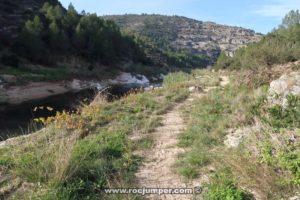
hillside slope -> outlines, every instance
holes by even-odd
[[[58,80],[77,77],[81,78],[88,77],[102,80],[104,78],[113,78],[121,71],[127,70],[125,66],[129,66],[139,63],[147,63],[143,50],[138,45],[131,36],[124,36],[120,31],[118,26],[111,21],[103,20],[95,14],[86,13],[78,13],[72,4],[65,8],[56,0],[47,1],[41,0],[25,0],[13,2],[4,0],[0,2],[1,7],[0,12],[0,75],[16,76],[20,77],[27,74],[31,75],[24,81],[37,81],[32,75],[36,77],[41,74],[50,75],[49,70],[53,72],[54,76],[64,74],[67,76],[61,76]],[[45,81],[50,79],[44,76],[37,79],[40,81]],[[146,68],[150,71],[159,73],[159,70]],[[1,81],[5,81],[5,77],[0,77]],[[67,72],[63,73],[57,72],[57,70]],[[109,74],[103,78],[102,74]],[[127,69],[132,72],[137,70]]]
[[[44,3],[48,2],[53,5],[62,5],[56,0],[17,0],[13,1],[7,0],[1,0],[0,3],[0,34],[1,42],[11,43],[11,39],[12,39],[17,37],[21,30],[22,26],[22,25],[31,15],[35,13],[40,9],[41,9]]]
[[[177,72],[167,76],[162,87],[150,91],[129,95],[117,101],[107,102],[100,98],[96,100],[90,105],[86,105],[80,110],[80,114],[68,113],[58,113],[56,117],[40,120],[44,122],[45,128],[31,135],[10,139],[0,143],[0,199],[136,199],[186,199],[185,195],[150,195],[144,196],[136,194],[104,194],[111,188],[138,188],[167,187],[172,188],[198,186],[206,186],[201,195],[193,195],[193,199],[216,200],[225,199],[248,200],[298,199],[299,183],[299,150],[300,140],[299,133],[300,111],[299,91],[293,98],[289,98],[285,113],[280,105],[275,105],[269,100],[276,86],[291,85],[281,95],[292,94],[299,85],[299,63],[291,63],[284,67],[276,66],[280,72],[270,85],[255,88],[249,87],[241,71],[234,71],[194,70],[192,74]],[[278,79],[283,73],[290,74]],[[298,65],[297,69],[292,65]]]
[[[263,36],[251,30],[239,27],[234,27],[221,25],[211,22],[205,22],[178,16],[147,15],[115,15],[113,16],[106,16],[103,18],[113,20],[120,26],[123,31],[137,34],[141,36],[146,37],[154,42],[158,46],[166,50],[179,51],[184,51],[196,55],[205,55],[215,60],[219,55],[221,51],[225,51],[228,54],[232,54],[237,49],[246,45],[247,44],[259,41]]]

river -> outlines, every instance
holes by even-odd
[[[55,116],[56,112],[65,110],[68,111],[76,111],[83,104],[89,104],[99,92],[95,89],[87,89],[76,93],[71,92],[59,95],[49,97],[45,99],[39,100],[33,102],[20,104],[0,113],[0,141],[2,141],[12,137],[31,133],[36,131],[42,128],[42,125],[34,122],[35,118]],[[108,101],[119,99],[132,89],[134,88],[125,87],[121,85],[110,86],[106,91],[108,97]],[[47,107],[52,108],[51,111],[47,109]]]

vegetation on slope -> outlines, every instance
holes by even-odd
[[[230,54],[234,52],[238,48],[248,43],[256,42],[261,39],[261,34],[258,34],[253,31],[239,27],[233,27],[221,25],[210,22],[205,22],[179,16],[169,16],[150,14],[135,15],[133,14],[127,14],[121,15],[104,16],[105,19],[109,19],[115,21],[117,25],[119,25],[122,31],[133,34],[145,43],[144,47],[148,56],[154,59],[158,64],[162,64],[184,68],[185,67],[193,68],[205,67],[215,62],[221,51],[222,50]],[[167,62],[169,59],[171,63]]]
[[[216,64],[215,69],[231,69],[225,73],[230,75],[232,83],[223,89],[219,89],[212,91],[206,96],[195,102],[191,107],[186,109],[186,116],[189,126],[181,139],[181,145],[190,148],[189,152],[184,154],[178,165],[178,171],[183,175],[189,178],[195,178],[199,175],[209,174],[211,178],[208,188],[207,199],[252,199],[247,193],[251,192],[256,198],[265,199],[277,199],[288,198],[299,190],[300,155],[299,148],[299,140],[290,138],[298,138],[299,134],[300,109],[299,96],[288,96],[286,109],[276,105],[270,105],[266,99],[270,81],[277,79],[284,73],[299,70],[299,63],[285,63],[299,60],[300,46],[299,34],[300,26],[300,16],[299,11],[292,11],[284,18],[281,26],[264,37],[260,42],[238,50],[232,58],[223,53],[221,54]],[[224,143],[232,131],[239,131],[246,137],[237,148],[229,148]],[[216,76],[211,73],[211,77]]]
[[[25,29],[19,41],[15,46],[15,51],[21,55],[34,61],[48,61],[52,58],[47,57],[47,53],[54,57],[60,56],[73,55],[79,56],[91,62],[111,62],[115,59],[123,56],[127,58],[138,59],[142,56],[137,53],[142,53],[131,37],[122,36],[118,27],[111,21],[105,21],[93,14],[85,14],[79,15],[71,4],[65,14],[64,11],[59,5],[55,6],[46,3],[40,11],[40,15],[25,23]],[[26,52],[21,51],[23,47]]]
[[[178,27],[175,27],[176,22],[173,21],[176,20],[180,21],[184,20],[180,17],[173,17],[176,19],[172,19],[169,17],[157,15],[126,15],[122,16],[105,16],[104,19],[109,19],[115,21],[121,28],[125,33],[129,33],[135,35],[138,39],[145,50],[146,53],[149,58],[154,61],[155,64],[161,65],[169,67],[186,68],[204,68],[214,61],[204,54],[195,54],[191,53],[186,50],[178,48],[174,48],[174,44],[173,46],[172,43],[178,37],[177,35]]]
[[[28,137],[18,138],[0,149],[0,176],[5,175],[4,182],[0,182],[0,190],[2,198],[21,199],[30,199],[34,198],[49,199],[131,199],[135,197],[126,195],[107,195],[103,193],[103,188],[116,187],[132,187],[134,183],[134,173],[137,168],[137,164],[141,162],[141,158],[133,155],[133,150],[151,147],[151,140],[143,138],[145,134],[152,131],[160,122],[160,114],[165,112],[176,102],[185,99],[188,94],[187,89],[179,86],[171,86],[167,88],[144,93],[130,94],[119,101],[111,102],[98,101],[81,109],[80,114],[72,113],[59,113],[54,117],[41,120],[47,125],[44,129]],[[142,136],[140,140],[133,142],[129,138],[133,133]],[[25,186],[25,190],[15,190],[21,185]]]
[[[31,136],[13,140],[1,149],[0,160],[1,175],[5,175],[5,182],[0,183],[2,196],[18,199],[28,199],[33,197],[45,199],[131,199],[140,197],[124,195],[107,195],[103,193],[103,188],[122,188],[135,187],[134,178],[134,173],[143,159],[134,155],[132,151],[144,148],[151,148],[151,131],[158,126],[161,120],[160,116],[176,102],[183,100],[188,96],[187,88],[193,84],[201,87],[218,86],[221,73],[205,70],[195,70],[190,74],[180,72],[172,74],[166,77],[164,83],[165,88],[148,92],[136,94],[131,94],[118,101],[108,103],[101,101],[83,107],[80,114],[70,113],[58,113],[56,117],[45,120],[46,128]],[[207,199],[252,199],[253,195],[262,199],[278,199],[290,197],[299,187],[299,143],[291,143],[286,134],[299,134],[300,106],[298,97],[291,97],[287,109],[289,114],[276,106],[270,106],[265,100],[268,89],[267,85],[254,88],[235,72],[224,72],[230,77],[231,82],[228,86],[214,89],[192,102],[189,106],[184,108],[187,128],[181,136],[179,145],[186,148],[187,152],[180,156],[177,167],[180,174],[190,179],[200,176],[208,176],[210,180],[203,195]],[[240,129],[246,131],[248,127],[252,132],[240,144],[237,148],[229,148],[223,143],[230,131]],[[22,190],[2,192],[4,188],[15,184],[20,185],[26,185],[26,191]],[[143,136],[137,140],[131,140],[131,135],[138,135]],[[273,144],[271,138],[276,138],[280,143]]]
[[[28,64],[40,64],[46,66],[54,66],[58,67],[62,64],[68,66],[71,65],[70,69],[67,67],[69,72],[88,74],[89,71],[94,71],[90,74],[95,74],[105,70],[103,65],[112,66],[107,71],[113,71],[117,69],[114,66],[121,62],[128,61],[139,63],[144,63],[148,62],[143,51],[133,38],[135,37],[121,34],[118,26],[112,21],[104,20],[96,15],[83,12],[79,14],[71,4],[66,11],[60,4],[54,5],[46,2],[39,12],[26,21],[22,30],[18,37],[10,46],[1,46],[0,53],[2,67],[14,67],[29,71],[38,71],[38,69],[33,69],[25,66]],[[76,69],[78,64],[80,69]],[[98,68],[98,70],[93,69]]]
[[[270,67],[275,64],[281,64],[295,61],[300,59],[300,39],[299,35],[300,31],[300,14],[298,10],[296,11],[292,11],[284,17],[282,24],[279,27],[268,34],[259,42],[237,50],[233,57],[228,56],[224,53],[220,56],[216,64],[216,68],[222,69],[226,68],[233,69],[250,69],[254,70],[260,68]]]
[[[125,188],[134,186],[134,173],[143,158],[133,155],[133,151],[142,148],[151,148],[151,138],[143,138],[134,142],[129,137],[134,134],[143,134],[151,132],[160,122],[160,116],[176,102],[183,100],[188,96],[187,86],[194,85],[202,87],[218,85],[220,72],[195,70],[190,75],[182,72],[166,76],[164,84],[165,88],[148,92],[129,95],[118,101],[110,102],[100,101],[84,106],[79,113],[57,113],[56,117],[41,119],[46,125],[44,129],[30,136],[15,139],[0,147],[0,198],[29,199],[35,198],[44,199],[132,199],[141,197],[126,195],[105,195],[103,189],[109,187]],[[268,86],[263,76],[254,74],[259,84],[253,84],[253,79],[247,80],[242,75],[244,71],[221,72],[230,76],[231,84],[210,91],[185,108],[185,118],[188,125],[180,140],[180,145],[188,150],[178,160],[178,172],[189,179],[196,178],[200,175],[207,175],[210,179],[204,197],[209,200],[220,199],[236,199],[240,200],[251,199],[255,196],[264,199],[278,199],[287,198],[299,189],[299,143],[290,141],[287,134],[299,135],[300,107],[299,97],[289,96],[287,109],[267,104],[266,99]],[[243,69],[255,67],[261,69],[272,64],[298,59],[297,51],[298,40],[290,36],[282,37],[286,34],[297,32],[299,27],[299,20],[294,23],[289,23],[299,16],[299,12],[292,12],[285,20],[282,27],[269,35],[260,43],[238,51],[233,58],[221,56],[216,66]],[[252,133],[235,148],[229,148],[223,143],[230,130],[245,130],[250,129]],[[43,29],[47,19],[46,13],[44,23],[39,16],[26,23],[29,35]],[[105,58],[100,52],[96,51],[95,57],[82,54],[92,61]],[[87,15],[80,18],[88,21],[94,19],[96,24],[101,22],[93,16]],[[55,13],[56,8],[46,5],[45,9]],[[55,30],[55,23],[52,22],[46,31]],[[286,56],[284,51],[291,47],[291,52]],[[288,44],[281,47],[281,38]],[[283,73],[287,69],[282,67],[279,73]],[[295,65],[294,69],[299,71],[299,66]],[[279,142],[274,144],[272,138]]]
[[[204,194],[205,198],[210,200],[219,199],[238,199],[242,200],[255,198],[264,199],[279,199],[291,197],[299,188],[299,161],[300,157],[299,150],[299,143],[297,139],[293,142],[290,135],[294,134],[296,138],[299,134],[300,109],[299,96],[290,96],[288,107],[284,110],[278,106],[272,106],[266,100],[268,85],[253,88],[236,72],[224,72],[231,78],[231,83],[224,88],[214,89],[193,102],[190,106],[184,109],[185,116],[188,127],[181,137],[179,145],[187,149],[178,162],[178,172],[189,179],[195,179],[208,176],[210,180],[207,186],[208,191]],[[213,80],[221,75],[217,72],[203,71],[195,71],[181,82],[187,85],[196,85],[203,87],[209,85],[214,86],[218,82]],[[239,131],[243,139],[237,147],[230,147],[226,146],[227,136],[232,132]],[[282,68],[281,73],[286,70]],[[196,79],[192,77],[203,77]]]

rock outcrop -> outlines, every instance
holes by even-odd
[[[299,71],[297,72],[293,72],[282,76],[278,79],[271,82],[269,92],[268,98],[268,102],[271,104],[279,105],[283,107],[287,107],[288,102],[287,98],[289,95],[300,96],[300,73]]]
[[[175,50],[183,50],[196,55],[206,55],[215,59],[217,58],[221,51],[223,51],[232,56],[235,50],[248,44],[259,41],[262,37],[262,34],[255,33],[253,30],[246,29],[244,28],[221,25],[211,22],[198,21],[184,17],[175,16],[149,15],[119,15],[117,16],[106,16],[103,18],[114,20],[121,28],[123,30],[127,32],[132,32],[139,35],[150,38],[155,43],[163,48],[167,48]]]
[[[150,82],[145,76],[137,74],[134,75],[130,73],[126,73],[124,72],[120,74],[113,80],[109,80],[110,83],[113,84],[129,85],[138,86],[144,87],[149,86]]]
[[[254,134],[259,132],[261,130],[261,126],[258,124],[257,124],[253,126],[244,127],[236,129],[231,129],[228,131],[229,133],[226,137],[225,141],[224,142],[225,146],[229,148],[235,148],[239,146],[242,142],[246,140]]]

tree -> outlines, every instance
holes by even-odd
[[[275,32],[277,32],[282,36],[286,38],[286,39],[295,43],[300,43],[300,15],[299,10],[292,10],[283,18],[282,23],[277,31],[276,29]]]
[[[76,16],[77,18],[78,14],[78,13],[72,3],[70,3],[68,7],[67,14],[67,15],[75,17],[73,16]]]
[[[50,30],[52,34],[56,35],[59,34],[60,31],[58,26],[56,22],[54,21],[50,23],[52,24],[49,25],[49,30]]]
[[[64,15],[64,12],[62,8],[58,5],[54,7],[50,5],[44,5],[44,8],[43,6],[42,10],[48,20],[52,21],[50,22],[61,20]]]
[[[19,56],[34,62],[46,64],[51,64],[63,58],[70,56],[78,56],[90,62],[102,62],[111,63],[118,58],[127,56],[129,58],[138,60],[145,55],[140,53],[141,51],[137,44],[133,41],[129,41],[126,37],[122,35],[117,25],[112,21],[106,21],[95,14],[83,13],[80,16],[71,3],[66,12],[65,12],[60,5],[54,6],[48,3],[45,3],[40,11],[40,13],[31,20],[27,21],[23,30],[13,48],[15,53]]]
[[[40,12],[46,15],[48,10],[51,6],[52,5],[48,2],[44,3],[44,4],[40,11],[42,11]]]
[[[75,28],[79,21],[80,16],[79,18],[78,12],[77,12],[72,4],[71,3],[68,7],[67,13],[64,18],[63,22],[64,26],[67,26],[65,27],[70,30],[67,31],[74,31]]]
[[[226,55],[226,53],[225,52],[221,52],[220,56],[219,56],[217,61],[216,64],[216,68],[224,69],[225,68],[229,67],[232,63],[233,61],[231,57]]]
[[[30,61],[37,62],[42,62],[46,60],[47,60],[46,52],[44,46],[43,42],[41,39],[41,34],[43,30],[43,25],[40,21],[39,17],[35,15],[34,20],[30,21],[30,20],[25,23],[25,27],[23,31],[20,35],[15,44],[14,43],[13,51],[17,54],[30,60]]]
[[[63,18],[64,14],[64,12],[61,6],[59,5],[58,5],[54,7],[55,20],[61,20]]]
[[[285,28],[287,28],[300,25],[300,15],[299,10],[292,10],[283,18],[282,23],[280,27]]]
[[[43,25],[41,21],[40,20],[39,16],[35,16],[33,20],[28,20],[25,24],[25,30],[29,33],[37,36],[38,35],[40,34],[43,29]]]

